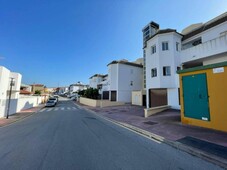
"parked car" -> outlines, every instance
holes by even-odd
[[[50,97],[48,100],[48,101],[51,100],[55,102],[57,105],[58,99],[54,97]]]
[[[52,96],[58,100],[59,96],[57,95]]]
[[[45,107],[52,107],[56,106],[56,101],[52,100],[48,100],[45,104]]]

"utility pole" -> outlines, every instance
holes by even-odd
[[[10,81],[10,85],[9,98],[7,112],[6,119],[8,119],[9,115],[10,106],[11,98],[12,90],[12,86],[14,86],[14,80],[13,82],[14,78],[10,78],[11,80]]]

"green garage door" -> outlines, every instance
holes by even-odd
[[[210,121],[209,104],[209,100],[208,95],[206,74],[204,72],[203,74],[199,74],[187,76],[183,76],[182,79],[183,91],[184,109],[184,113],[185,117],[193,118],[203,120]]]

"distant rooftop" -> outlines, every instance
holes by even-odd
[[[122,59],[124,60],[115,60],[111,62],[106,66],[108,66],[112,64],[122,64],[129,65],[137,67],[143,67],[143,65],[141,64],[137,64],[133,62],[130,62],[127,60]]]

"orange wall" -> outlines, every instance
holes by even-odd
[[[180,74],[180,84],[181,104],[181,119],[182,123],[187,124],[199,126],[209,128],[223,131],[227,132],[227,66],[224,67],[224,72],[222,73],[218,73],[214,74],[212,69],[210,69],[185,73]],[[184,109],[182,83],[182,76],[197,74],[201,74],[199,73],[206,73],[207,75],[207,82],[209,99],[210,113],[210,121],[206,121],[200,120],[184,117]]]

